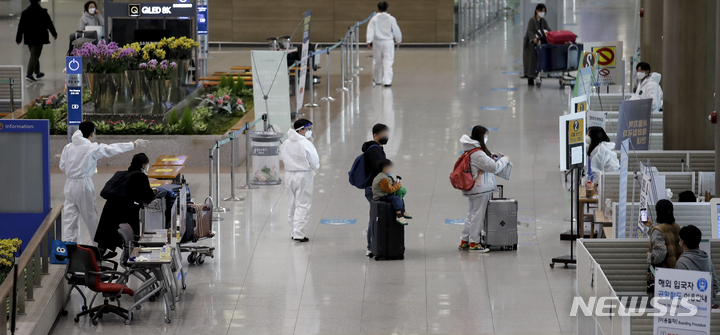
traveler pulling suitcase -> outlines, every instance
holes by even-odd
[[[576,39],[576,35],[570,31],[566,31],[550,31],[546,33],[547,42],[551,44],[565,44],[570,42],[575,44]]]
[[[396,214],[391,203],[380,201],[371,201],[372,236],[371,247],[371,251],[376,261],[383,260],[400,260],[404,259],[404,225],[396,222]]]
[[[500,198],[495,198],[491,195],[487,208],[484,224],[484,230],[486,234],[484,237],[484,244],[486,247],[497,246],[517,250],[518,237],[517,230],[517,224],[518,202],[514,199],[508,199],[503,197],[503,186],[498,184]]]

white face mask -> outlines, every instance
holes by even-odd
[[[644,72],[637,72],[636,75],[638,80],[642,80],[646,77],[646,73]]]
[[[96,8],[89,8],[88,12],[91,14],[95,14]]]
[[[146,176],[148,173],[146,167],[142,167],[141,170]]]
[[[585,138],[585,144],[589,144],[591,143],[591,139],[590,137],[586,135]]]
[[[484,143],[487,144],[488,140],[488,136],[486,135],[484,138]]]
[[[538,12],[538,14],[540,18],[544,18],[546,14],[546,12]]]
[[[309,139],[310,138],[311,138],[313,133],[312,130],[307,130],[304,135],[305,137]]]

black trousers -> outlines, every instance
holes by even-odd
[[[40,66],[39,59],[41,55],[43,47],[43,44],[39,44],[37,45],[28,45],[30,52],[30,57],[26,73],[27,75],[40,74]]]

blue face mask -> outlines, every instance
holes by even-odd
[[[391,172],[387,172],[386,174],[390,177],[392,176]]]

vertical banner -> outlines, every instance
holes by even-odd
[[[83,99],[82,96],[82,76],[83,70],[82,61],[82,57],[68,56],[66,59],[66,78],[68,98],[67,107],[68,111],[67,120],[68,129],[67,133],[68,139],[68,144],[71,140],[72,134],[79,128],[79,124],[83,121],[82,110]]]
[[[630,139],[632,145],[631,150],[649,150],[650,134],[651,103],[653,99],[642,99],[638,100],[630,100],[621,102],[619,110],[618,125],[615,150],[620,150],[620,143],[626,139]]]
[[[627,191],[629,159],[629,139],[627,139],[622,142],[620,156],[620,168],[619,191],[619,198],[617,230],[617,238],[626,238],[626,223],[627,215],[626,217],[627,203]]]
[[[207,35],[208,33],[207,10],[208,9],[206,5],[198,5],[197,8],[197,34],[200,35]]]
[[[251,54],[253,86],[254,97],[255,120],[262,119],[263,115],[268,113],[268,125],[273,126],[276,131],[285,134],[290,127],[290,108],[289,85],[289,77],[287,73],[287,53],[283,51],[257,50],[252,50]],[[266,103],[264,98],[265,94],[268,98]]]
[[[299,82],[296,97],[296,111],[303,107],[304,91],[306,80],[307,66],[308,62],[309,40],[310,29],[311,13],[312,10],[309,10],[303,14],[303,33],[302,54],[301,58],[300,71]],[[312,77],[311,79],[311,86],[312,84]]]
[[[653,316],[653,334],[680,335],[709,335],[711,319],[712,280],[709,272],[661,268],[656,268],[654,293],[659,303],[663,308],[657,308],[661,311]]]
[[[584,48],[596,54],[597,64],[597,70],[598,76],[596,82],[597,86],[622,85],[622,79],[621,66],[623,54],[623,41],[612,41],[610,42],[592,42],[584,43]]]

